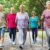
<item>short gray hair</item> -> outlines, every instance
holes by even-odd
[[[50,5],[50,1],[47,1],[46,4],[47,7],[49,3]]]

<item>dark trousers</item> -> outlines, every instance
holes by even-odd
[[[9,28],[9,32],[10,40],[11,38],[14,42],[15,41],[16,35],[16,28]]]
[[[36,41],[37,35],[37,28],[31,28],[32,34],[33,41]]]

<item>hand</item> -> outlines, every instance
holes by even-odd
[[[6,25],[7,30],[8,29],[8,25]]]
[[[0,23],[2,23],[2,20],[0,18]]]
[[[40,20],[41,18],[41,20],[44,19],[44,16],[41,16]]]
[[[29,31],[32,29],[28,28]]]

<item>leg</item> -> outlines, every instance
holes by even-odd
[[[32,33],[32,38],[34,42],[34,28],[31,29]]]
[[[12,34],[13,32],[13,41],[15,41],[16,35],[16,28],[14,28]]]
[[[13,29],[9,28],[9,34],[11,41],[12,39],[12,30]]]
[[[18,38],[19,42],[19,45],[22,45],[23,43],[23,29],[19,29],[19,40]]]
[[[25,28],[23,28],[23,46],[25,44],[27,33],[27,29]]]
[[[2,44],[1,33],[2,28],[0,28],[0,47],[3,47],[2,46]],[[2,48],[0,48],[1,50]]]
[[[48,37],[48,44],[50,50],[50,37]]]
[[[4,43],[4,39],[5,27],[3,27],[1,31],[1,33],[2,43]]]
[[[35,37],[35,41],[36,43],[37,35],[37,29],[36,27],[34,31]]]
[[[19,48],[22,49],[23,49],[23,29],[19,29],[19,40],[18,38],[19,42],[19,46],[20,44]]]
[[[1,39],[1,29],[3,28],[0,28],[0,41]]]
[[[26,40],[27,30],[26,28],[22,28],[24,29],[20,30],[20,48],[23,49],[23,45],[24,45]]]
[[[50,50],[50,28],[45,28],[46,33],[48,42],[48,46]]]

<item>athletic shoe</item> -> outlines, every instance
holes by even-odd
[[[50,50],[49,48],[48,50]]]
[[[5,46],[2,44],[0,44],[0,48],[3,48]]]
[[[2,45],[3,44],[0,44],[0,48]]]
[[[10,39],[10,43],[12,43],[12,39]]]
[[[20,45],[19,48],[22,49],[23,49],[23,45]]]
[[[17,43],[13,42],[11,43],[14,45]]]

